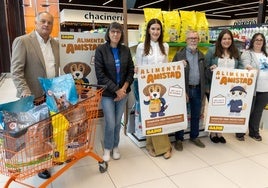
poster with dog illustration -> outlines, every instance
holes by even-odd
[[[254,93],[255,86],[257,74],[256,70],[252,70],[250,71],[246,70],[234,69],[221,68],[217,67],[213,72],[213,75],[207,112],[206,123],[205,131],[213,132],[232,133],[244,133],[247,131],[252,101]]]
[[[140,97],[141,118],[143,135],[148,136],[166,134],[170,133],[187,128],[187,121],[186,98],[185,86],[184,71],[184,66],[182,62],[176,62],[159,64],[147,66],[138,66],[138,81]]]
[[[61,32],[59,36],[60,36],[59,40],[60,44],[60,60],[61,74],[71,74],[76,82],[74,83],[85,84],[96,84],[97,80],[95,75],[94,62],[94,58],[95,50],[97,47],[105,42],[104,33],[93,33],[87,32],[89,33],[75,32]]]

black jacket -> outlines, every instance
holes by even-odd
[[[98,82],[99,85],[106,85],[107,87],[103,94],[103,96],[110,97],[116,97],[116,93],[115,92],[123,86],[125,82],[129,82],[129,86],[126,91],[128,93],[131,91],[130,86],[131,85],[133,81],[134,71],[134,65],[130,51],[130,49],[126,46],[120,44],[118,47],[119,49],[119,57],[121,62],[120,69],[120,81],[119,85],[117,85],[116,76],[116,70],[114,57],[109,43],[107,42],[98,47],[95,52],[95,69],[96,75]]]

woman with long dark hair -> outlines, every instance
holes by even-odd
[[[163,30],[161,21],[158,19],[151,19],[147,24],[145,39],[144,43],[140,43],[137,47],[136,54],[136,62],[137,66],[144,65],[150,65],[163,63],[167,63],[168,61],[168,53],[169,47],[167,43],[163,43]],[[167,134],[163,135],[151,136],[146,136],[146,148],[149,154],[154,157],[156,156],[163,155],[164,159],[169,159],[171,156],[171,152],[172,148],[171,145],[169,138]]]

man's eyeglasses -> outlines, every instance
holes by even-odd
[[[200,38],[196,37],[190,37],[186,39],[190,40],[198,40]]]

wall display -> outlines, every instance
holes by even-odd
[[[175,62],[171,63],[167,63],[151,66],[138,66],[138,78],[140,98],[141,115],[142,129],[143,135],[149,136],[152,135],[157,135],[170,133],[187,128],[187,117],[185,89],[184,72],[184,66],[182,62]]]
[[[245,133],[247,130],[253,95],[254,93],[257,71],[255,70],[248,71],[248,70],[233,69],[219,68],[215,68],[213,75],[209,101],[208,105],[206,121],[206,126],[205,131],[213,132],[234,133]]]

